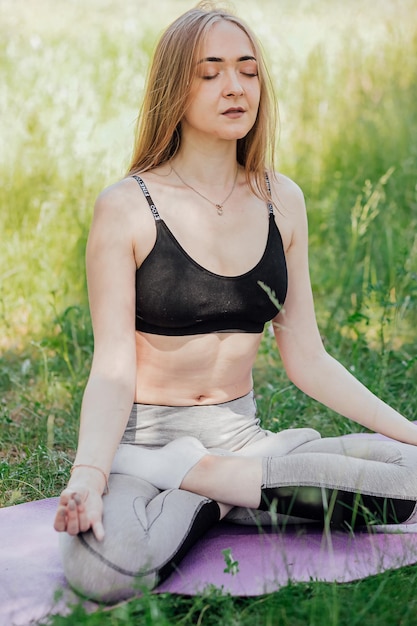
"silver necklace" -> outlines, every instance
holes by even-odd
[[[216,203],[211,200],[201,193],[196,189],[185,181],[175,169],[171,164],[172,170],[183,184],[187,187],[193,191],[198,195],[216,207],[218,216],[219,215],[220,217],[223,213],[223,207],[227,201],[231,196],[235,188],[237,180],[238,174],[238,166],[236,169],[236,173],[232,188],[225,199],[220,203]]]

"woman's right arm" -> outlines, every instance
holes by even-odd
[[[105,533],[102,524],[102,495],[106,488],[106,478],[109,474],[114,455],[121,438],[128,419],[134,398],[136,378],[135,319],[135,276],[136,266],[132,234],[134,230],[129,189],[125,183],[121,182],[103,192],[96,202],[93,221],[88,240],[86,261],[89,298],[94,335],[94,355],[89,379],[85,390],[82,404],[78,445],[74,466],[67,488],[62,492],[54,525],[55,529],[73,534],[92,528],[99,541]]]

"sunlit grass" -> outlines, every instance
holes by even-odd
[[[2,40],[0,67],[2,75],[0,130],[5,148],[0,159],[3,183],[0,192],[2,233],[0,314],[6,326],[0,342],[6,347],[43,330],[44,321],[51,318],[52,304],[61,308],[85,300],[82,253],[95,196],[102,187],[123,175],[131,149],[131,140],[147,64],[157,31],[190,2],[171,1],[163,3],[160,28],[154,23],[151,2],[142,2],[138,12],[135,2],[54,3],[43,0],[29,6],[21,0],[0,4]],[[324,2],[236,3],[236,7],[262,37],[280,100],[282,131],[277,157],[282,170],[295,178],[305,191],[310,209],[313,287],[333,296],[334,278],[328,260],[335,258],[350,279],[339,283],[345,309],[352,290],[361,303],[369,282],[351,271],[351,262],[362,263],[374,282],[383,280],[383,289],[396,288],[396,297],[403,297],[398,287],[414,288],[409,276],[417,270],[414,237],[417,209],[415,174],[417,124],[415,112],[417,43],[413,21],[408,19],[415,1],[381,2],[385,11],[375,9],[375,4],[352,1],[348,12],[340,2]],[[379,197],[378,218],[367,225],[368,247],[356,241],[353,222],[359,195],[378,183],[390,171],[386,197]],[[396,283],[399,267],[406,262],[407,279]],[[318,301],[318,314],[325,318],[329,313]]]

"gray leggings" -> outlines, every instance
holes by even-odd
[[[128,444],[149,449],[158,448],[182,436],[194,436],[210,451],[222,454],[255,454],[263,458],[263,502],[259,511],[236,507],[227,516],[228,521],[243,524],[276,524],[279,528],[288,523],[325,522],[352,527],[370,522],[407,523],[417,522],[417,447],[388,440],[379,440],[365,435],[323,438],[313,429],[290,429],[276,434],[260,428],[253,394],[219,405],[186,407],[163,407],[134,404],[121,446]],[[72,537],[65,533],[59,535],[64,570],[70,584],[82,594],[99,601],[112,602],[133,596],[142,586],[153,587],[169,575],[198,538],[219,520],[219,506],[205,497],[178,489],[159,490],[149,482],[124,473],[110,475],[109,483],[110,491],[104,498],[104,523],[106,534],[103,542],[97,542],[91,531]]]

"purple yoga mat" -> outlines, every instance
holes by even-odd
[[[271,532],[260,534],[256,528],[222,523],[207,533],[184,559],[175,573],[154,591],[193,595],[199,593],[210,584],[234,595],[255,596],[274,591],[292,581],[307,581],[314,580],[348,582],[387,570],[417,562],[417,525],[385,527],[386,533],[370,534],[363,532],[352,537],[338,531],[326,536],[318,529],[304,530],[288,527],[285,533]],[[66,585],[58,553],[58,535],[51,527],[57,500],[53,498],[0,509],[0,626],[25,626],[52,613],[69,613],[68,605],[79,600]],[[238,570],[235,574],[224,572],[226,565],[222,550],[230,550],[231,557],[238,562]],[[94,603],[86,603],[87,607],[94,610]]]

